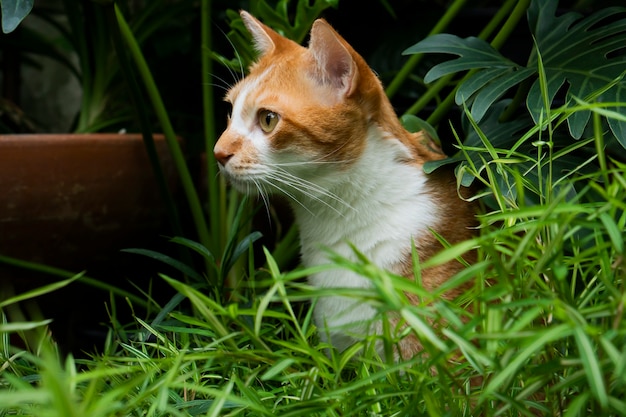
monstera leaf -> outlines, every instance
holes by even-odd
[[[616,114],[623,114],[626,100],[626,9],[617,7],[604,9],[586,18],[572,12],[559,16],[555,16],[558,0],[533,0],[528,10],[528,22],[536,43],[536,48],[531,55],[526,66],[519,65],[503,56],[486,42],[472,37],[464,39],[451,35],[443,34],[431,36],[407,49],[404,54],[427,53],[442,53],[458,55],[458,58],[434,66],[425,76],[425,81],[430,82],[448,74],[469,70],[476,70],[471,76],[457,88],[456,97],[457,104],[466,103],[474,120],[479,121],[484,117],[488,109],[511,88],[531,77],[536,78],[528,91],[526,105],[536,123],[545,111],[545,102],[551,105],[558,91],[567,83],[567,102],[575,106],[580,99],[615,104],[607,109]],[[580,138],[590,119],[590,110],[576,112],[567,120],[571,135],[575,138]],[[621,145],[626,148],[626,117],[607,117],[609,126]],[[545,88],[543,88],[538,76],[541,70],[545,76]]]

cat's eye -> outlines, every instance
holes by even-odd
[[[279,120],[279,115],[276,113],[269,110],[264,109],[259,111],[258,116],[258,121],[261,128],[264,132],[269,133],[273,131],[277,124]]]

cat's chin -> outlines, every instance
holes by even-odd
[[[235,178],[228,175],[227,181],[230,185],[238,191],[244,194],[249,195],[255,195],[259,194],[257,187],[252,182]]]
[[[260,191],[253,181],[245,179],[238,178],[232,175],[225,175],[226,180],[228,184],[234,188],[239,192],[246,195],[255,196],[260,195]]]

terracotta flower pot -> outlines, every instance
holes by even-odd
[[[164,241],[161,235],[169,233],[166,211],[141,136],[134,134],[0,135],[0,254],[65,269],[72,272],[87,271],[88,276],[128,290],[135,290],[134,284],[147,291],[151,287],[148,281],[157,274],[140,256],[120,253],[120,249],[131,247],[149,247]],[[54,319],[50,326],[54,338],[65,351],[81,352],[102,345],[107,330],[100,324],[109,321],[106,306],[110,301],[109,293],[77,282],[63,289],[37,298],[35,304],[29,302],[22,308],[11,306],[8,319],[22,321],[24,312],[38,311],[43,317]],[[0,263],[0,299],[44,285],[61,278]],[[172,188],[178,183],[175,170],[163,136],[155,136],[155,142],[166,178]],[[131,316],[131,312],[118,308],[118,317]]]
[[[0,135],[0,254],[74,270],[81,270],[92,260],[125,247],[142,234],[153,233],[165,223],[165,211],[141,136],[136,134],[74,134],[66,135]],[[166,176],[170,182],[175,183],[175,172],[163,136],[154,136]]]

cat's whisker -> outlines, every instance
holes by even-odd
[[[214,83],[213,83],[202,84],[204,85],[207,85],[221,90],[228,91],[228,87],[224,86],[220,84]]]
[[[225,60],[223,57],[218,55],[223,64],[227,67],[231,75],[237,84],[243,78],[245,71],[241,57],[235,45],[225,32],[220,28],[218,28],[229,44],[234,52],[236,60],[239,65],[239,69],[240,71],[241,77],[234,72],[229,64],[224,62]]]
[[[242,75],[242,79],[245,73],[246,73],[243,65],[243,61],[239,53],[233,45],[235,56],[236,57],[240,67],[240,74]],[[241,79],[237,79],[238,83],[240,80]],[[231,44],[232,46],[232,41]]]
[[[300,186],[304,189],[309,190],[313,193],[319,194],[328,198],[350,209],[355,210],[351,205],[337,195],[313,182],[306,180],[295,175],[277,166],[277,171],[284,175],[289,179],[295,184]],[[309,193],[308,195],[313,198],[321,202],[325,202],[322,199],[313,194]]]
[[[326,161],[319,159],[321,160],[301,161],[287,162],[281,163],[277,163],[267,164],[273,167],[290,167],[296,166],[319,165],[342,165],[354,161],[355,159],[335,161]]]
[[[216,87],[225,91],[229,91],[232,87],[225,79],[219,76],[214,73],[210,74],[210,75],[213,80],[217,81],[219,82],[209,83],[209,85]]]
[[[301,193],[312,200],[316,201],[327,207],[343,217],[344,213],[340,210],[318,195],[319,194],[346,206],[352,208],[351,206],[333,194],[323,189],[315,184],[301,179],[292,175],[287,172],[283,172],[278,175],[278,171],[267,176],[271,179],[277,181]],[[306,208],[302,202],[298,200],[291,194],[288,195],[301,206]],[[286,178],[283,174],[287,174]],[[311,211],[307,207],[307,211]],[[284,189],[280,190],[284,192]]]
[[[262,182],[255,180],[253,180],[254,183],[257,189],[265,207],[267,216],[268,218],[268,222],[272,223],[271,222],[270,204],[268,194]]]
[[[267,184],[275,188],[280,192],[292,200],[306,210],[309,214],[314,215],[314,213],[308,208],[299,200],[291,193],[285,189],[275,182],[272,182]],[[269,179],[273,179],[277,182],[285,185],[292,188],[296,188],[288,182],[279,177],[275,177],[270,174]]]
[[[318,159],[324,159],[328,158],[338,152],[345,147],[348,143],[349,142],[344,142],[339,146],[332,150],[332,151],[321,157]],[[354,161],[357,158],[353,158]]]
[[[241,78],[239,77],[237,73],[232,67],[230,62],[223,57],[219,56],[219,59],[224,67],[226,67],[235,84],[239,82]],[[239,57],[238,58],[237,53],[235,53],[238,62],[241,67],[241,61]],[[224,82],[227,84],[229,83]]]

